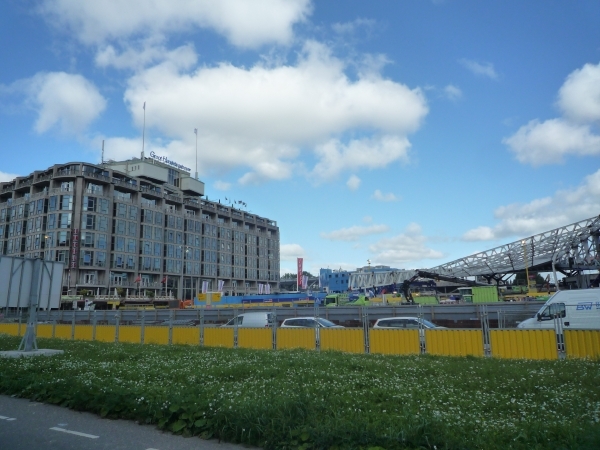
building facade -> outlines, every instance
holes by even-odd
[[[276,222],[239,209],[203,198],[205,184],[189,176],[187,168],[168,160],[148,157],[119,162],[112,161],[98,165],[82,162],[61,164],[0,184],[0,254],[65,262],[66,268],[63,277],[63,294],[74,294],[86,290],[101,295],[111,294],[118,289],[126,289],[133,295],[172,295],[180,299],[191,299],[197,292],[218,290],[231,295],[257,293],[260,285],[269,285],[272,293],[279,289],[279,229]]]

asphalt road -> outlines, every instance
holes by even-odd
[[[79,412],[57,406],[34,402],[28,400],[0,395],[0,450],[89,450],[101,449],[122,450],[189,450],[193,449],[210,450],[240,450],[242,446],[224,443],[219,443],[215,440],[206,441],[196,437],[187,438],[162,432],[153,426],[136,424],[130,421],[104,419],[92,414]]]

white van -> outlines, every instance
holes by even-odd
[[[246,328],[249,327],[262,328],[269,327],[273,326],[274,320],[273,313],[269,312],[251,312],[247,313],[240,314],[227,322],[226,324],[222,325],[222,327],[234,327],[237,323],[237,327],[242,327]]]
[[[595,289],[587,289],[559,291],[550,297],[534,318],[528,319],[518,324],[517,328],[524,329],[555,329],[554,318],[562,318],[562,325],[564,329],[600,329],[600,289]]]

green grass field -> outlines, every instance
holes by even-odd
[[[418,356],[351,355],[333,352],[295,351],[261,351],[175,346],[161,346],[38,339],[39,347],[66,350],[61,356],[12,359],[0,358],[0,393],[52,403],[113,418],[136,419],[178,433],[260,446],[265,448],[342,449],[392,449],[415,448],[450,449],[600,449],[600,361],[572,360],[548,362]],[[0,335],[0,350],[15,350],[21,338]]]

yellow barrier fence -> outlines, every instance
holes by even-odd
[[[276,341],[277,349],[298,349],[296,348],[311,350],[316,350],[316,340],[315,329],[309,328],[278,328],[277,331]]]
[[[57,338],[71,340],[72,338],[72,326],[70,323],[69,325],[65,324],[57,324],[55,327],[54,337]]]
[[[272,349],[273,332],[271,328],[238,328],[238,347],[241,348],[266,349]]]
[[[199,328],[195,327],[174,327],[172,334],[172,344],[194,345],[198,345],[200,338],[200,333]]]
[[[37,337],[42,338],[52,338],[52,333],[53,325],[51,324],[38,324],[37,327],[36,333]]]
[[[558,350],[556,340],[556,335],[554,330],[490,330],[491,353],[493,357],[523,359],[558,359]]]
[[[427,329],[425,330],[426,353],[434,355],[451,356],[484,356],[483,337],[481,330],[462,330],[440,329]]]
[[[419,330],[385,329],[373,329],[369,331],[370,352],[373,353],[399,355],[416,354],[420,354],[420,347]]]
[[[362,329],[338,328],[333,328],[329,329],[320,329],[320,346],[321,350],[334,350],[352,353],[364,353],[364,333]]]
[[[96,325],[96,340],[104,342],[115,342],[115,337],[116,327],[113,325]]]
[[[86,340],[90,341],[93,340],[93,326],[91,325],[76,325],[75,330],[75,340]],[[113,339],[114,341],[114,337],[113,335]]]
[[[221,328],[219,327],[215,328],[209,327],[211,328],[205,328],[204,333],[204,345],[210,347],[220,347],[233,348],[234,344],[234,328]]]
[[[566,351],[567,357],[587,358],[596,359],[600,358],[600,330],[564,330]]]
[[[118,339],[119,342],[137,343],[137,344],[141,343],[141,326],[135,326],[127,325],[125,326],[119,326]]]
[[[0,333],[3,333],[14,336],[19,336],[19,324],[15,323],[4,323],[0,324]]]
[[[419,338],[419,330],[374,329],[369,331],[370,353],[397,355],[419,354],[423,340],[427,354],[450,356],[485,355],[482,330],[430,329],[424,331],[424,339]],[[559,357],[555,330],[494,329],[489,331],[491,356],[501,358],[554,360]],[[357,353],[365,353],[364,330],[356,328],[319,329],[320,349]],[[600,330],[564,330],[566,357],[589,358],[600,358]],[[169,337],[169,326],[145,326],[143,343],[168,345],[170,336],[172,344],[199,345],[201,329],[197,327],[173,327]],[[276,349],[298,348],[314,350],[317,344],[316,330],[312,328],[277,328],[276,333]],[[269,349],[273,347],[271,328],[238,328],[237,348]],[[95,340],[105,342],[115,342],[116,325],[82,325],[75,325],[74,340]],[[204,327],[203,344],[208,347],[234,348],[234,328]],[[72,324],[38,324],[37,337],[44,338],[72,339],[73,334]],[[143,339],[141,326],[120,325],[118,332],[118,342],[140,343]],[[17,337],[25,333],[26,323],[0,323],[0,332]]]
[[[169,327],[163,326],[146,326],[144,333],[144,344],[154,344],[165,345],[169,343]]]

